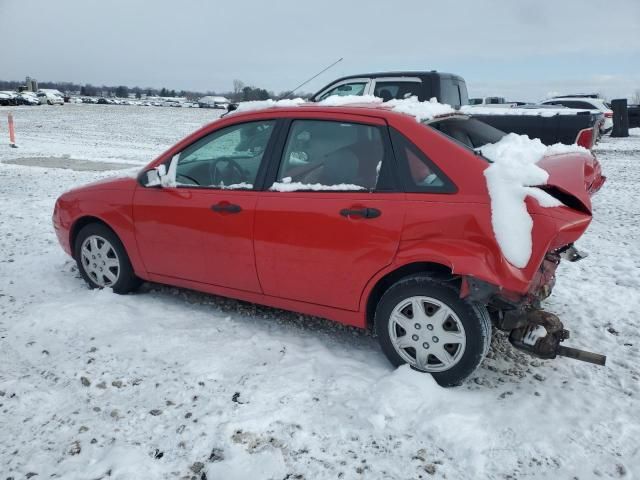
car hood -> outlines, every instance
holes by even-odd
[[[603,185],[605,178],[601,173],[599,164],[593,155],[589,153],[570,153],[566,154],[545,156],[537,165],[549,173],[546,185],[540,187],[569,207],[591,213],[591,196]]]
[[[130,177],[118,177],[114,178],[109,178],[90,183],[74,189],[71,192],[76,192],[98,190],[116,190],[120,191],[125,190],[133,190],[137,184],[136,178]]]

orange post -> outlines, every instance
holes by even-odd
[[[15,131],[13,117],[13,115],[10,111],[8,114],[8,124],[9,132],[10,146],[14,148],[16,148],[17,147],[15,143]]]

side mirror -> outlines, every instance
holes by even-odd
[[[146,172],[147,180],[145,184],[146,187],[176,187],[175,177],[177,162],[177,154],[172,160],[169,166],[168,172],[165,164],[161,164],[154,168]]]
[[[236,110],[238,108],[238,104],[233,103],[229,103],[227,106],[227,112],[231,112]]]
[[[146,176],[146,182],[144,182],[144,186],[149,187],[158,187],[162,185],[160,170],[161,166],[163,171],[165,169],[164,165],[160,165],[160,166],[152,169],[145,172]]]

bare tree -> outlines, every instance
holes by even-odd
[[[636,105],[639,104],[640,104],[640,89],[636,89],[632,98],[632,103]]]
[[[234,79],[233,82],[233,87],[234,95],[239,96],[242,92],[245,86],[244,82],[238,79]]]

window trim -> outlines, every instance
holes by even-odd
[[[366,83],[362,95],[366,95],[369,93],[371,85],[371,79],[367,77],[356,77],[347,79],[334,83],[330,85],[326,88],[313,97],[313,102],[318,102],[322,101],[322,96],[328,92],[340,86],[345,84],[356,83]]]
[[[396,160],[398,175],[405,193],[423,193],[446,194],[454,194],[458,192],[458,189],[454,182],[418,147],[405,135],[395,128],[390,127],[389,131],[391,142]],[[417,155],[429,168],[433,172],[442,180],[443,186],[419,186],[413,180],[406,156],[400,151],[400,142],[406,142],[410,148],[414,149]]]
[[[222,188],[218,186],[206,185],[188,185],[176,184],[175,188],[182,189],[209,190],[235,192],[247,192],[260,191],[263,184],[268,166],[271,162],[271,158],[274,149],[277,145],[277,138],[282,127],[282,120],[277,118],[266,118],[233,123],[205,133],[201,136],[195,139],[183,148],[161,163],[165,165],[168,170],[173,158],[178,157],[177,163],[179,160],[179,156],[198,142],[209,136],[216,134],[225,130],[252,123],[274,122],[274,129],[270,137],[261,160],[252,189],[238,189]]]
[[[398,167],[391,141],[387,124],[382,125],[375,123],[334,118],[303,117],[283,118],[281,127],[278,132],[278,143],[271,153],[272,155],[260,190],[264,192],[283,194],[310,193],[326,193],[330,194],[341,193],[360,194],[383,193],[397,193],[402,192],[400,179],[398,175]],[[296,190],[292,192],[280,192],[269,189],[276,181],[283,158],[288,138],[295,121],[312,121],[346,123],[362,125],[379,129],[383,147],[383,156],[381,169],[378,179],[383,178],[387,184],[384,189],[377,188],[370,190]]]

